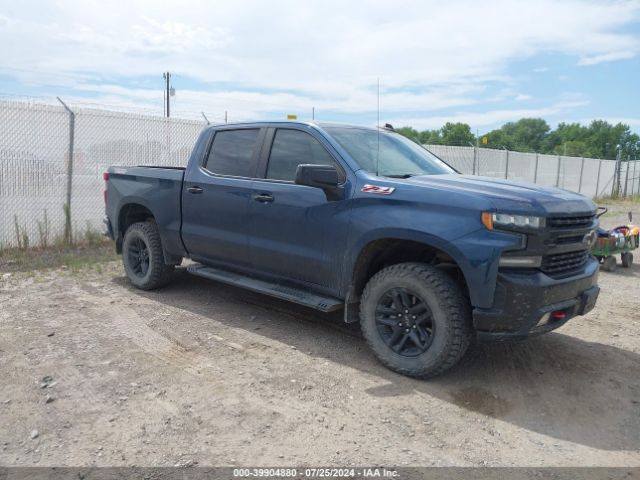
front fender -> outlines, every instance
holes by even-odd
[[[460,269],[467,285],[469,292],[471,304],[475,307],[488,308],[492,306],[497,278],[499,257],[504,249],[510,249],[520,246],[522,241],[521,236],[500,232],[491,232],[483,228],[478,229],[451,240],[446,240],[438,236],[423,231],[401,228],[388,227],[369,231],[358,238],[353,245],[346,257],[344,277],[347,285],[351,285],[353,272],[361,252],[372,242],[377,240],[390,239],[413,241],[441,250],[452,258]]]

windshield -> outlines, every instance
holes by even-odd
[[[405,178],[417,175],[431,175],[456,173],[453,169],[428,151],[405,137],[399,134],[382,130],[378,132],[374,129],[351,127],[326,127],[325,129],[351,156],[365,171],[383,176],[398,177]]]

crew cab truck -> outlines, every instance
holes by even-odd
[[[187,257],[193,261],[187,268],[190,273],[302,304],[327,312],[343,309],[346,322],[360,322],[363,336],[379,360],[394,371],[411,376],[428,377],[442,373],[460,360],[471,341],[522,339],[553,330],[575,316],[585,314],[594,307],[599,291],[597,284],[598,262],[590,254],[598,222],[593,201],[581,195],[555,188],[491,178],[462,175],[427,150],[389,129],[299,122],[259,122],[206,127],[197,140],[186,168],[148,167],[110,167],[105,175],[106,227],[122,257],[126,273],[132,284],[144,290],[165,286],[175,268]]]

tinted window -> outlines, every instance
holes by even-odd
[[[229,130],[216,132],[207,160],[205,164],[205,168],[213,173],[225,175],[248,177],[254,176],[251,161],[258,143],[258,139],[259,129],[244,129],[240,130]]]
[[[278,129],[274,138],[269,159],[267,171],[267,178],[274,179],[293,181],[295,178],[296,169],[299,164],[309,164],[336,165],[332,157],[317,140],[307,133],[295,130],[283,129]]]

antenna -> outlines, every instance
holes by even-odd
[[[380,144],[379,140],[380,132],[380,79],[378,76],[377,81],[377,123],[376,127],[377,137],[376,163],[376,176],[379,176],[379,148]]]

